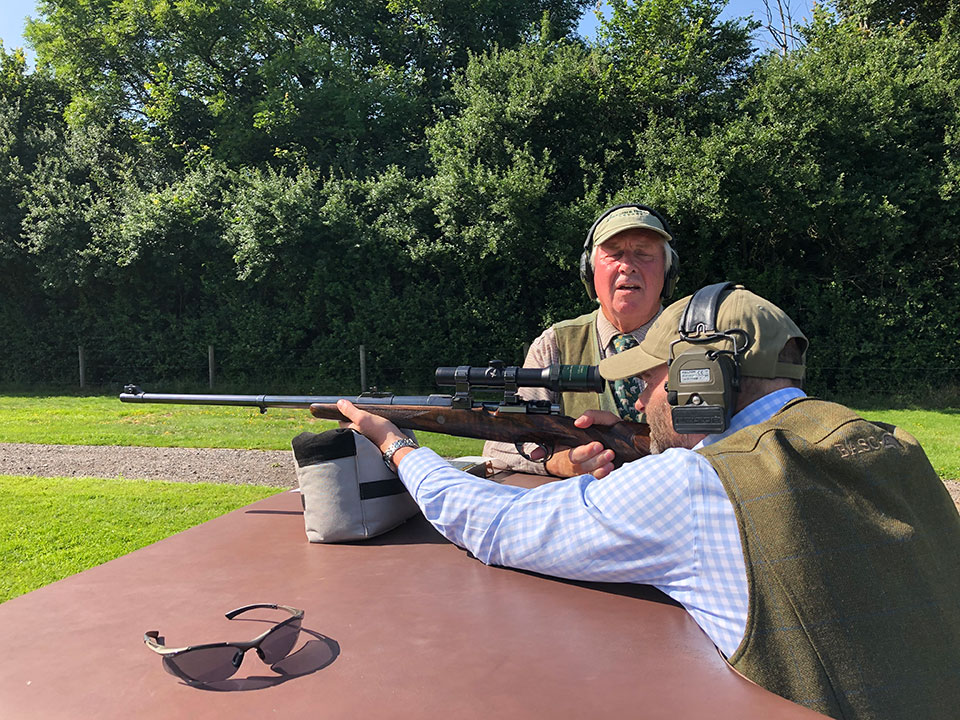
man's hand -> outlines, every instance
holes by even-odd
[[[605,448],[600,442],[592,442],[575,448],[558,448],[554,455],[545,464],[546,470],[552,475],[559,477],[571,477],[589,473],[598,479],[608,476],[614,469],[613,462],[615,455],[613,451]],[[595,425],[609,426],[619,422],[621,418],[612,413],[598,410],[588,410],[573,422],[577,427],[586,428]],[[537,451],[531,456],[535,458]]]
[[[393,423],[386,419],[358,408],[348,400],[342,399],[337,402],[337,407],[340,413],[349,419],[348,423],[340,422],[341,427],[352,429],[365,436],[379,448],[382,454],[395,441],[406,437]],[[413,448],[401,447],[393,456],[393,465],[398,466],[399,460]]]

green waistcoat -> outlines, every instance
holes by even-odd
[[[553,325],[560,353],[560,363],[572,365],[598,365],[602,357],[598,343],[598,336],[596,328],[596,322],[599,309],[591,313]],[[602,394],[573,392],[562,393],[561,398],[562,411],[565,415],[576,418],[589,409],[601,409],[618,414],[616,404],[608,382]]]
[[[897,427],[863,420],[843,406],[809,398],[793,401],[767,422],[746,428],[700,451],[717,471],[735,509],[746,566],[750,599],[745,638],[729,660],[738,671],[777,694],[836,718],[856,719],[911,720],[956,717],[960,711],[960,516],[916,439]]]

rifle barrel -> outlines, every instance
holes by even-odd
[[[367,394],[359,396],[307,396],[145,393],[139,386],[129,384],[118,398],[123,402],[257,407],[263,413],[270,407],[285,408],[308,408],[315,417],[336,420],[345,420],[335,408],[339,399],[346,399],[387,419],[402,428],[504,442],[530,441],[551,449],[558,445],[571,447],[597,440],[615,451],[617,465],[649,454],[648,426],[623,421],[609,427],[576,428],[572,418],[558,415],[557,406],[502,406],[496,403],[473,402],[468,408],[454,407],[454,398],[448,395],[400,396],[385,394]]]
[[[255,407],[265,412],[267,408],[308,408],[313,404],[335,405],[338,400],[346,398],[358,406],[369,405],[420,405],[436,407],[451,407],[452,399],[448,396],[441,395],[419,396],[310,396],[202,394],[181,394],[147,393],[137,386],[127,386],[119,398],[122,402],[203,405]]]

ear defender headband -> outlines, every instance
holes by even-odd
[[[654,209],[644,205],[629,203],[617,205],[608,209],[596,219],[587,234],[580,260],[580,277],[590,298],[595,300],[597,297],[594,285],[594,273],[590,260],[593,248],[594,233],[602,221],[615,211],[625,208],[635,208],[649,213],[661,223],[665,231],[673,238],[673,234],[667,221],[663,215]],[[663,287],[660,295],[661,299],[670,299],[675,289],[679,275],[679,256],[670,242],[665,242],[666,251],[670,257],[669,268],[665,271]]]
[[[671,342],[668,360],[667,398],[671,408],[674,431],[683,434],[721,433],[728,428],[734,405],[735,394],[739,391],[741,354],[752,341],[747,332],[739,328],[720,330],[716,327],[718,308],[726,291],[736,286],[731,281],[703,287],[693,295],[680,320],[679,329],[680,339]],[[681,341],[691,344],[714,343],[718,341],[728,341],[730,349],[689,349],[674,358],[674,346]]]

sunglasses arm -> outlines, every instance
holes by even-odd
[[[159,654],[164,655],[172,655],[188,648],[169,648],[159,642],[159,631],[147,631],[144,636],[144,642],[150,649]]]
[[[232,619],[243,613],[251,610],[264,608],[271,609],[285,610],[295,617],[302,617],[305,611],[289,606],[265,603],[257,603],[237,608],[225,614],[226,619]]]
[[[283,605],[259,603],[241,607],[226,613],[226,619],[232,619],[241,614],[248,611],[262,608],[284,610],[288,612],[295,618],[302,618],[304,614],[303,610]],[[144,642],[150,649],[159,654],[166,656],[197,647],[198,646],[190,646],[175,648],[170,648],[162,644],[159,640],[159,631],[148,631],[144,636]],[[237,643],[238,648],[247,645],[246,643]],[[265,635],[272,631],[267,631]]]

